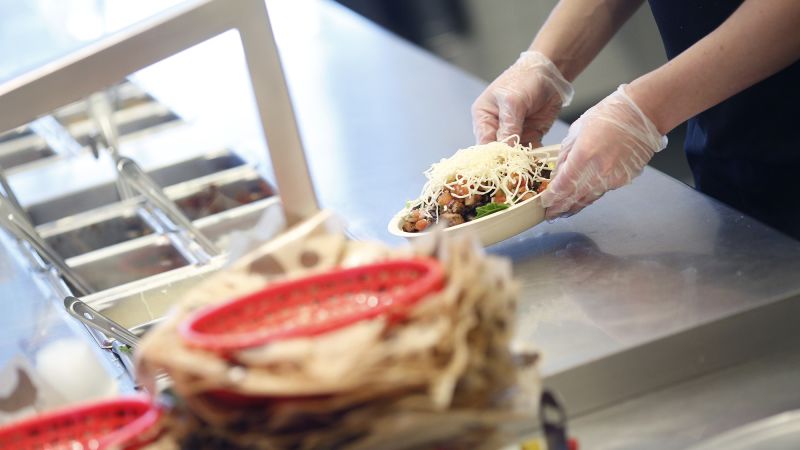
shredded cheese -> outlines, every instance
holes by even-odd
[[[425,173],[427,180],[418,199],[407,204],[409,210],[418,208],[423,216],[429,218],[436,214],[438,197],[448,188],[452,197],[465,198],[475,195],[484,195],[499,190],[506,194],[506,204],[516,204],[518,195],[525,190],[530,181],[543,181],[548,179],[542,175],[542,170],[549,168],[546,163],[536,158],[532,147],[520,145],[519,136],[512,136],[503,141],[474,146],[459,150],[452,156],[433,164]]]

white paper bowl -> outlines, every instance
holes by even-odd
[[[454,235],[469,234],[477,236],[481,243],[486,246],[499,242],[514,236],[538,224],[544,220],[545,209],[541,205],[541,193],[532,198],[496,213],[458,225],[442,229],[443,233]],[[389,221],[388,230],[391,234],[408,239],[414,239],[423,236],[428,232],[409,233],[402,230],[400,226],[403,216],[408,212],[404,207]],[[555,161],[561,145],[553,145],[536,149],[536,153],[543,153],[545,161]]]

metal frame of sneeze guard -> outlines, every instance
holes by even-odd
[[[240,37],[252,86],[287,223],[291,226],[313,215],[319,210],[283,72],[264,0],[198,0],[179,5],[147,20],[143,21],[17,78],[0,85],[0,105],[4,106],[0,119],[0,131],[23,125],[64,105],[84,98],[120,80],[132,73],[229,30],[237,30]]]

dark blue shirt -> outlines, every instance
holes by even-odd
[[[692,118],[688,122],[685,150],[699,190],[795,237],[800,238],[800,109],[800,61],[791,66]],[[741,5],[742,0],[649,0],[668,58],[673,58],[716,29]],[[757,60],[760,55],[754,54],[752,59]]]

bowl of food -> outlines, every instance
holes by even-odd
[[[444,233],[453,234],[472,233],[485,245],[491,245],[523,232],[544,220],[544,209],[541,204],[541,193],[546,189],[553,171],[560,147],[556,145],[537,148],[521,145],[515,136],[505,140],[459,150],[451,157],[433,164],[425,173],[427,181],[419,197],[411,201],[389,221],[388,229],[391,234],[409,239],[418,238],[433,228],[442,227]]]

